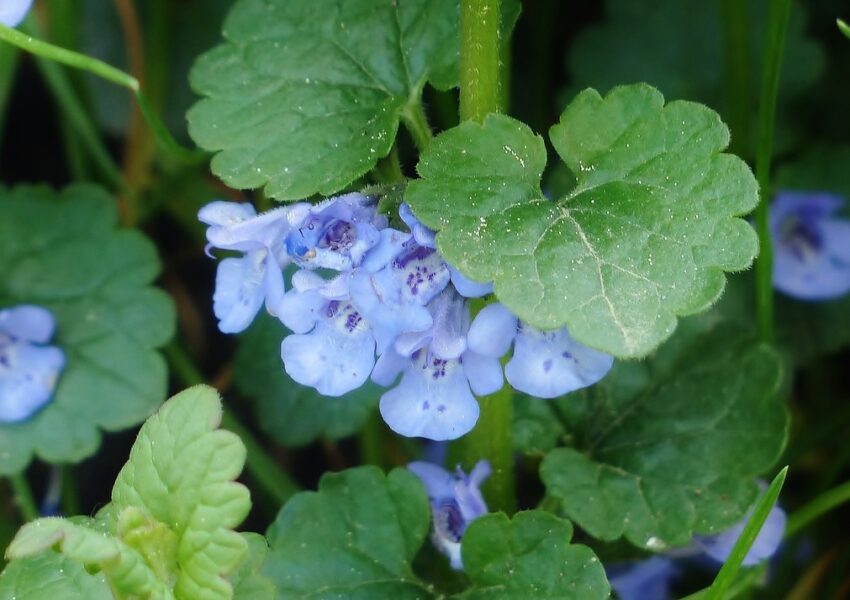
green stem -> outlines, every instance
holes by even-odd
[[[500,88],[500,0],[461,0],[460,28],[461,44],[460,71],[460,119],[482,122],[487,114],[499,111],[501,99]],[[478,460],[488,459],[494,471],[483,487],[491,510],[512,513],[516,508],[513,441],[513,389],[506,384],[501,390],[491,395],[479,398],[480,414],[474,429],[458,442],[458,446],[463,466],[470,470]]]
[[[263,446],[245,426],[225,407],[222,419],[222,427],[233,432],[241,438],[247,449],[247,460],[246,469],[253,478],[279,505],[283,505],[291,496],[298,492],[300,488],[272,457],[267,454]],[[173,343],[166,347],[165,352],[173,373],[187,386],[203,383],[206,380],[180,345]]]
[[[396,184],[404,181],[404,177],[401,166],[397,146],[395,143],[386,157],[379,160],[372,173],[376,182],[380,184]]]
[[[785,535],[786,538],[790,538],[820,517],[837,507],[847,502],[850,502],[850,480],[820,495],[810,502],[790,515],[788,519]]]
[[[361,463],[373,465],[383,468],[385,464],[382,446],[382,435],[384,424],[377,410],[372,413],[360,431],[357,438]]]
[[[136,78],[97,59],[59,47],[35,38],[29,31],[22,32],[0,24],[0,40],[6,41],[39,57],[89,72],[110,82],[128,89],[132,92],[139,105],[143,116],[162,147],[179,158],[188,162],[196,162],[205,159],[206,155],[202,152],[185,148],[176,141],[152,108],[140,88],[140,84]]]
[[[21,473],[8,476],[14,493],[15,501],[19,508],[22,516],[27,521],[33,521],[39,517],[39,511],[36,504],[30,487],[25,476]]]
[[[756,295],[757,323],[760,338],[766,341],[773,340],[773,254],[768,222],[768,203],[770,196],[770,169],[773,150],[774,125],[781,67],[790,12],[791,0],[772,0],[770,4],[762,67],[762,83],[758,119],[758,134],[756,154],[756,175],[759,185],[760,201],[755,214],[761,249],[756,264],[756,278],[757,284]]]
[[[424,110],[421,98],[421,94],[417,94],[415,101],[408,103],[401,115],[401,119],[410,133],[417,148],[421,153],[429,146],[433,137],[433,133],[428,123]]]
[[[461,34],[460,79],[460,120],[473,120],[481,122],[488,113],[499,112],[500,94],[499,90],[500,82],[500,0],[461,0],[460,28]]]
[[[725,74],[725,107],[732,133],[730,151],[749,160],[751,143],[750,118],[752,111],[749,39],[748,4],[739,0],[722,0],[721,7],[725,44],[726,69]]]
[[[479,398],[480,412],[479,420],[473,430],[459,441],[461,462],[464,468],[469,472],[479,460],[488,459],[492,466],[492,474],[484,484],[483,489],[491,511],[503,511],[511,515],[516,509],[513,440],[513,389],[506,383],[501,390],[493,394]]]
[[[849,40],[850,38],[850,25],[849,25],[841,19],[837,19],[836,21],[839,29]]]

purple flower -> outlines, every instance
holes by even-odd
[[[45,345],[53,335],[55,324],[52,314],[42,307],[31,305],[21,305],[0,311],[0,423],[11,423],[26,420],[48,403],[52,397],[58,378],[65,363],[64,353],[58,348]]]
[[[282,269],[290,260],[283,245],[283,238],[293,228],[299,226],[308,215],[309,205],[303,203],[277,209],[258,215],[250,204],[220,201],[215,201],[203,207],[198,214],[199,219],[209,226],[206,234],[210,247],[244,252],[243,257],[222,259],[217,272],[213,309],[219,323],[219,329],[224,333],[239,333],[250,325],[263,303],[271,314],[276,315],[284,293],[284,286]]]
[[[807,193],[784,191],[777,195],[770,209],[769,226],[774,246],[774,261],[773,282],[777,289],[793,297],[804,300],[825,300],[835,298],[850,291],[850,220],[841,218],[836,214],[846,203],[838,196],[822,193]]]
[[[466,335],[469,324],[469,309],[467,303],[453,288],[448,287],[428,305],[432,324],[426,331],[402,333],[396,340],[393,347],[384,352],[376,364],[372,377],[376,383],[387,386],[392,384],[401,371],[402,375],[400,383],[382,396],[380,403],[381,414],[392,430],[409,437],[421,436],[433,440],[455,439],[467,433],[476,423],[479,413],[478,403],[473,394],[483,395],[495,392],[503,386],[503,377],[498,357],[481,354],[467,348]]]
[[[17,27],[23,21],[30,9],[32,4],[32,0],[2,0],[0,3],[0,23],[10,27]]]
[[[359,266],[366,253],[381,240],[379,230],[386,227],[386,218],[376,214],[376,203],[374,199],[357,193],[352,193],[329,199],[309,209],[309,213],[300,225],[292,229],[286,237],[285,243],[287,252],[298,266],[309,269],[324,268],[340,271],[346,271]]]
[[[375,363],[375,340],[370,326],[347,296],[347,275],[343,274],[334,280],[326,281],[311,271],[300,271],[293,276],[293,289],[287,292],[280,306],[280,318],[294,333],[283,340],[281,347],[281,356],[286,371],[296,382],[313,387],[323,395],[338,396],[361,386],[368,378]]]
[[[613,363],[613,357],[580,344],[573,339],[566,328],[549,331],[542,331],[521,322],[501,304],[491,304],[480,311],[469,330],[469,348],[481,354],[502,355],[513,341],[514,347],[513,358],[505,365],[505,375],[511,386],[518,390],[539,398],[554,398],[596,383],[609,371]]]
[[[446,265],[436,250],[419,245],[412,237],[402,244],[400,252],[391,259],[386,266],[374,272],[363,269],[353,271],[350,284],[351,298],[374,327],[379,352],[383,352],[400,333],[422,331],[431,326],[432,320],[426,305],[446,287],[450,280],[450,274]]]
[[[438,466],[424,462],[413,462],[407,466],[424,484],[431,505],[434,529],[432,539],[436,547],[449,558],[452,567],[459,570],[463,568],[461,556],[461,540],[466,529],[473,520],[488,512],[486,504],[479,489],[481,484],[492,473],[489,461],[483,460],[478,462],[468,476],[458,466],[453,474]]]
[[[672,598],[671,589],[672,582],[678,576],[678,569],[671,559],[663,556],[654,556],[647,559],[630,563],[622,563],[606,566],[606,571],[610,584],[621,600],[667,600]]]

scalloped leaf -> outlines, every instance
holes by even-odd
[[[285,505],[267,534],[272,548],[263,570],[278,585],[279,598],[362,599],[380,598],[433,600],[446,597],[414,574],[410,563],[424,542],[432,520],[425,489],[419,480],[402,468],[385,475],[376,467],[366,466],[323,476],[317,492],[301,492]],[[516,515],[511,522],[502,514],[486,515],[473,523],[464,536],[462,553],[472,585],[466,592],[450,597],[484,599],[524,600],[528,598],[556,598],[589,600],[608,597],[608,586],[600,563],[589,548],[569,544],[572,529],[568,521],[534,511]]]
[[[109,583],[124,594],[161,599],[174,598],[166,582],[160,579],[137,550],[110,534],[97,528],[97,524],[89,522],[72,522],[64,518],[49,517],[35,520],[23,526],[7,550],[6,556],[13,560],[31,557],[54,547],[66,557],[90,568],[100,569]]]
[[[113,596],[102,574],[89,574],[81,563],[55,552],[45,552],[40,554],[11,562],[0,575],[0,598],[26,600],[113,600]]]
[[[320,437],[337,439],[349,436],[357,432],[375,409],[381,392],[375,384],[368,382],[359,388],[340,397],[323,396],[313,389],[296,383],[284,371],[280,357],[281,340],[289,333],[277,319],[262,312],[240,340],[234,363],[234,383],[241,392],[256,400],[257,420],[261,428],[279,443],[289,446],[305,445]]]
[[[570,522],[541,511],[527,511],[516,514],[511,520],[503,513],[488,514],[474,521],[464,534],[462,549],[464,567],[474,587],[458,597],[467,600],[504,599],[603,600],[609,598],[610,588],[602,564],[588,546],[570,544],[572,529]]]
[[[427,497],[419,480],[406,470],[397,469],[385,476],[377,467],[365,466],[323,476],[317,492],[303,492],[295,495],[283,508],[267,533],[271,550],[263,570],[276,584],[280,598],[336,598],[365,599],[369,598],[418,599],[433,597],[426,585],[414,575],[410,563],[427,536],[431,520]]]
[[[240,438],[231,432],[217,429],[221,422],[222,408],[218,394],[212,387],[197,385],[170,398],[142,427],[127,462],[119,473],[112,492],[112,501],[98,513],[97,520],[83,519],[43,518],[26,525],[17,534],[7,552],[9,558],[20,559],[56,546],[64,554],[89,566],[101,569],[112,586],[125,594],[152,598],[186,600],[228,600],[234,596],[233,584],[227,579],[246,559],[251,538],[232,531],[246,517],[251,505],[248,489],[234,481],[244,466],[247,451]],[[252,578],[259,565],[254,561],[233,578],[239,583]]]
[[[45,187],[22,186],[12,189],[0,188],[0,307],[32,302],[50,309],[57,321],[57,332],[52,342],[66,353],[66,365],[51,403],[27,422],[13,425],[0,424],[0,475],[20,472],[35,454],[50,463],[76,462],[96,452],[100,441],[99,429],[110,431],[127,428],[146,419],[167,396],[167,371],[164,359],[156,350],[173,336],[175,316],[172,300],[162,291],[151,286],[160,269],[155,247],[137,230],[117,229],[116,201],[95,185],[76,185],[57,193]]]
[[[391,149],[400,120],[409,114],[427,80],[444,89],[455,84],[458,49],[458,0],[404,0],[397,2],[366,0],[319,0],[311,2],[265,2],[261,0],[239,0],[223,25],[226,42],[201,56],[191,72],[192,88],[205,97],[188,112],[190,136],[203,148],[218,152],[211,163],[213,172],[234,188],[254,188],[265,186],[267,195],[281,199],[297,199],[317,193],[329,196],[371,169]]]
[[[660,92],[644,84],[616,88],[603,99],[595,90],[586,90],[573,99],[549,134],[553,145],[577,180],[576,187],[564,197],[551,201],[540,192],[540,180],[546,161],[545,142],[522,123],[503,115],[489,115],[482,124],[467,122],[439,136],[423,155],[417,168],[422,178],[409,184],[405,197],[423,223],[439,231],[436,241],[443,256],[468,276],[480,281],[494,280],[496,296],[523,320],[545,330],[566,325],[577,341],[620,357],[645,356],[673,332],[678,317],[706,309],[719,297],[726,281],[723,272],[746,269],[757,252],[757,239],[752,227],[739,217],[757,204],[757,184],[747,165],[738,158],[721,152],[729,142],[729,132],[714,111],[695,103],[676,101],[665,104]]]
[[[144,424],[131,451],[130,458],[119,474],[114,485],[109,513],[114,527],[120,524],[127,510],[141,509],[150,519],[167,527],[176,537],[176,579],[174,590],[177,598],[196,599],[231,598],[233,586],[223,577],[241,565],[247,553],[247,542],[233,529],[243,521],[251,507],[249,490],[241,484],[233,481],[241,472],[246,458],[246,449],[239,437],[231,432],[217,429],[221,422],[222,408],[218,393],[212,388],[203,385],[190,388],[174,396]]]
[[[654,551],[687,543],[693,534],[712,534],[733,525],[753,502],[757,492],[756,477],[774,465],[787,441],[788,413],[778,393],[783,371],[777,352],[747,336],[739,327],[699,320],[666,343],[653,359],[642,363],[617,362],[607,377],[591,389],[556,400],[576,441],[575,448],[558,448],[549,453],[541,465],[541,477],[550,495],[559,500],[563,511],[572,521],[595,537],[608,541],[623,537],[633,544]]]

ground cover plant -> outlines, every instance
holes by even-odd
[[[556,2],[548,0],[0,0],[0,548],[0,599],[241,599],[314,598],[619,599],[850,598],[848,516],[850,455],[843,437],[850,420],[846,366],[850,336],[850,35],[841,2],[774,0]]]

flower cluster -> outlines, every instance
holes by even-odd
[[[453,474],[440,467],[430,463],[421,461],[411,463],[406,467],[421,480],[428,495],[432,513],[433,529],[432,540],[435,546],[449,558],[452,568],[459,570],[463,568],[461,556],[461,538],[472,521],[488,512],[486,504],[479,488],[491,473],[491,467],[489,461],[483,460],[478,462],[468,476],[459,466]]]
[[[841,197],[825,193],[808,193],[785,191],[779,193],[772,204],[769,216],[769,226],[774,246],[774,265],[773,282],[777,289],[793,297],[804,300],[827,300],[846,294],[850,289],[850,220],[839,217],[838,213],[845,203]]]
[[[553,398],[596,382],[611,368],[613,357],[578,344],[565,329],[543,332],[524,323],[499,303],[487,305],[472,319],[469,299],[491,294],[492,284],[468,280],[436,251],[435,234],[418,221],[407,205],[402,204],[398,215],[409,231],[391,228],[373,198],[354,193],[329,199],[317,205],[300,203],[257,215],[249,205],[218,201],[201,209],[199,219],[208,225],[207,238],[211,247],[240,252],[242,256],[226,258],[219,263],[213,307],[222,332],[235,333],[246,329],[262,305],[293,332],[282,341],[281,355],[286,372],[298,383],[313,387],[323,395],[338,396],[357,388],[369,378],[383,386],[394,386],[381,397],[380,412],[391,428],[402,435],[440,440],[455,439],[472,429],[480,412],[475,397],[499,391],[506,378],[515,389],[540,398]],[[283,268],[294,264],[290,290],[284,292]],[[514,351],[503,371],[500,359],[513,346]]]
[[[20,305],[0,311],[0,423],[14,423],[28,419],[50,401],[59,376],[65,364],[64,354],[59,348],[45,345],[52,337],[56,324],[51,313],[42,307],[31,305]]]

